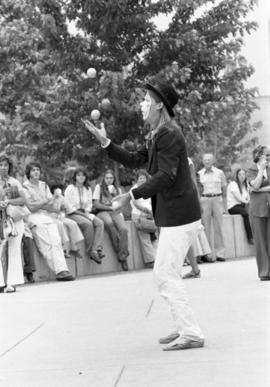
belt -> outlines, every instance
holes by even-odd
[[[222,196],[222,193],[218,193],[220,194],[203,194],[200,196],[205,197],[215,197]]]

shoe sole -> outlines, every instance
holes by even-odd
[[[176,333],[174,334],[172,334],[166,337],[162,338],[159,340],[159,344],[168,344],[180,337],[180,334]]]
[[[204,347],[204,340],[203,342],[199,342],[195,341],[194,342],[190,341],[191,342],[180,344],[182,343],[177,343],[169,347],[165,347],[163,349],[162,347],[163,351],[172,351],[179,350],[192,349]]]
[[[199,278],[202,276],[199,274],[195,275],[197,274],[191,275],[193,274],[188,274],[186,275],[185,275],[181,278],[184,279],[188,279]]]

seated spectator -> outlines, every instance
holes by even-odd
[[[144,264],[146,268],[153,268],[155,259],[155,250],[152,243],[151,239],[150,232],[143,231],[138,229],[137,231],[143,256]],[[134,198],[131,202],[131,207],[132,209],[131,214],[132,220],[136,223],[136,219],[142,218],[153,219],[151,201],[151,199],[145,199],[141,198],[136,200]],[[136,188],[147,181],[150,178],[146,170],[139,170],[137,174],[137,179],[136,183],[132,188]]]
[[[51,191],[53,195],[52,200],[53,198],[53,207],[55,211],[50,214],[57,222],[63,224],[66,232],[68,236],[68,240],[66,248],[65,248],[68,253],[68,255],[72,255],[77,257],[82,258],[80,253],[78,244],[85,239],[76,221],[66,217],[66,202],[64,197],[62,193],[63,188],[61,184],[56,184],[51,187]]]
[[[74,171],[72,184],[68,185],[64,193],[66,207],[67,217],[75,221],[78,225],[84,237],[86,253],[90,259],[94,261],[100,265],[105,255],[103,252],[104,224],[102,220],[101,220],[91,213],[92,207],[92,192],[88,182],[87,175],[84,169],[79,168]]]
[[[34,258],[34,243],[32,234],[26,222],[24,222],[24,231],[22,241],[23,260],[24,264],[24,274],[26,278],[29,283],[34,283],[35,281],[33,276],[33,272],[37,271],[36,270]]]
[[[243,169],[238,169],[236,172],[236,177],[235,181],[231,181],[228,185],[227,190],[227,208],[229,213],[233,215],[234,214],[238,214],[242,215],[244,221],[244,225],[249,245],[250,244],[254,244],[252,232],[249,219],[248,210],[248,206],[250,199],[247,182],[246,173]]]
[[[27,179],[23,184],[25,190],[27,206],[31,212],[27,219],[27,223],[30,228],[36,245],[41,255],[46,261],[51,270],[56,273],[56,279],[60,281],[67,281],[74,280],[74,278],[70,273],[67,266],[63,250],[61,244],[61,239],[59,234],[57,225],[49,214],[52,211],[53,205],[50,191],[45,181],[40,181],[41,170],[40,163],[32,162],[26,166],[26,170],[25,172]]]
[[[123,270],[127,272],[128,268],[127,257],[129,256],[128,245],[128,232],[123,215],[119,212],[112,210],[112,199],[116,196],[121,193],[120,189],[116,185],[113,170],[107,170],[101,183],[96,185],[93,196],[93,200],[95,208],[97,211],[97,216],[103,220],[105,228],[109,235],[112,242],[113,247],[116,253]]]
[[[7,254],[7,269],[6,282],[4,281],[2,265],[1,267],[0,284],[1,292],[12,293],[16,291],[16,285],[23,284],[24,280],[21,249],[21,244],[24,227],[23,219],[22,217],[17,219],[14,218],[14,229],[12,234],[6,235],[4,231],[1,236],[1,253],[3,253],[3,248]],[[0,204],[1,226],[2,232],[7,218],[8,209],[12,207],[22,207],[25,203],[25,194],[19,181],[12,177],[10,175],[12,171],[13,165],[10,159],[7,155],[0,155]],[[4,248],[7,242],[7,249]]]

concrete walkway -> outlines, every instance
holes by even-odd
[[[186,280],[186,284],[195,311],[206,338],[205,348],[171,352],[163,352],[157,342],[158,338],[170,332],[172,324],[167,306],[159,297],[153,284],[151,270],[85,278],[69,283],[46,283],[20,287],[16,294],[0,294],[0,387],[54,387],[58,386],[117,387],[246,387],[265,387],[270,385],[270,281],[262,282],[257,279],[255,259],[201,265],[202,279]]]

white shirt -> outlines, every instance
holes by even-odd
[[[92,208],[92,191],[90,187],[88,189],[84,186],[80,188],[74,185],[75,184],[70,184],[66,189],[64,193],[64,194],[66,201],[67,210],[67,214],[69,214],[80,209],[83,209],[89,212],[91,212]]]
[[[132,216],[132,218],[137,218],[143,214],[145,215],[141,210],[136,207],[134,203],[136,203],[141,207],[145,208],[149,211],[152,211],[151,200],[151,198],[146,199],[140,198],[136,200],[133,197],[132,200],[130,202],[132,210],[131,214]],[[132,187],[132,189],[139,187],[137,185],[137,184]]]
[[[233,181],[229,183],[227,189],[227,208],[229,209],[244,202],[245,203],[249,202],[249,193],[245,187],[243,187],[242,192],[242,194],[240,191],[238,185],[235,181]]]
[[[208,172],[205,167],[198,172],[199,176],[200,183],[202,184],[203,188],[203,194],[222,194],[222,187],[226,186],[226,178],[223,171],[213,166],[212,166],[210,170]]]

